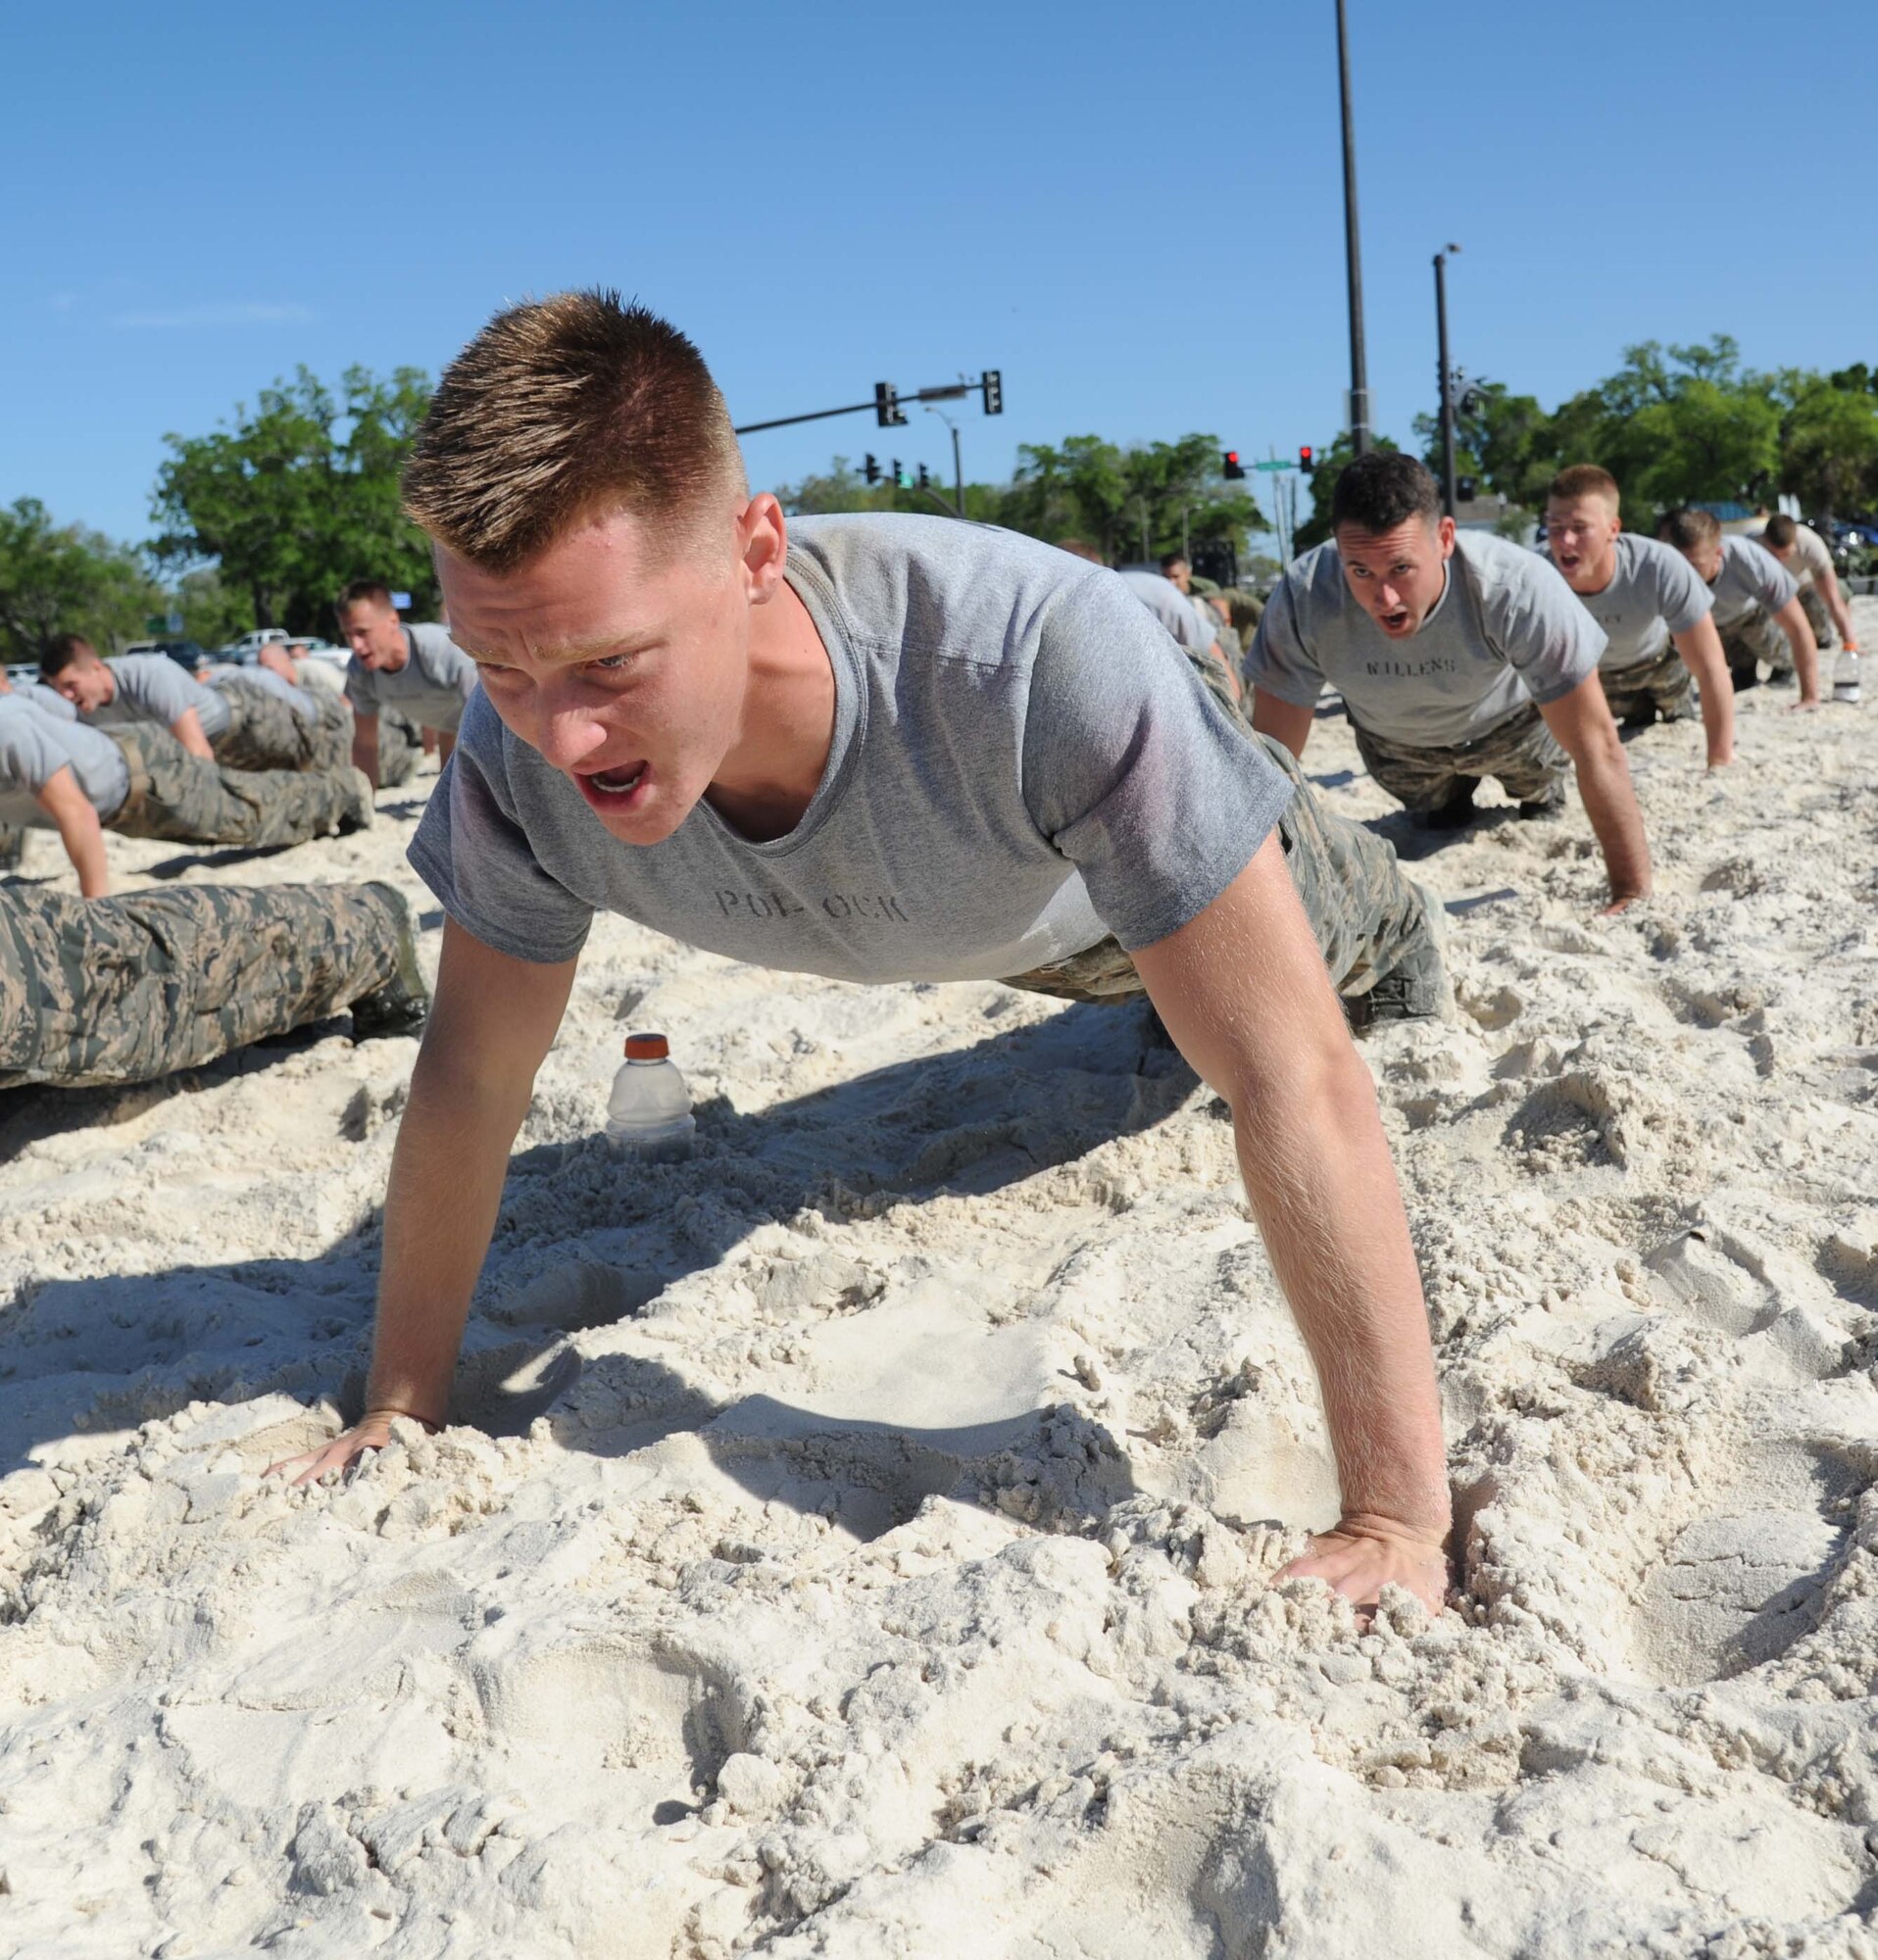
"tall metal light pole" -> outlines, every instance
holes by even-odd
[[[960,431],[957,423],[952,416],[927,403],[926,412],[934,414],[947,423],[951,433],[955,465],[955,514],[963,519],[965,514],[961,454]]]
[[[1350,420],[1353,449],[1359,457],[1368,452],[1371,435],[1364,337],[1357,183],[1346,0],[1336,0],[1341,97],[1347,270],[1351,360]]]
[[[1451,519],[1457,515],[1458,502],[1455,445],[1455,405],[1454,372],[1450,358],[1445,273],[1447,256],[1461,251],[1460,245],[1452,241],[1433,258],[1437,303],[1441,446],[1442,450],[1444,509]]]

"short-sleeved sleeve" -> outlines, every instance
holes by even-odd
[[[1211,695],[1188,655],[1176,648],[1119,581],[1097,573],[1059,594],[1043,625],[1031,677],[1022,747],[1024,802],[1039,829],[1078,869],[1098,914],[1128,952],[1161,940],[1207,908],[1247,865],[1275,826],[1292,794],[1289,781],[1257,741]]]
[[[592,908],[542,868],[530,848],[509,787],[503,726],[488,699],[479,693],[467,708],[458,742],[407,853],[410,862],[451,917],[487,946],[526,961],[553,964],[577,956],[591,928]]]
[[[1781,612],[1798,594],[1801,587],[1790,571],[1762,546],[1753,545],[1748,548],[1752,556],[1743,561],[1752,566],[1751,583],[1754,596],[1770,613]]]
[[[1657,570],[1659,610],[1671,634],[1680,634],[1690,629],[1712,611],[1713,595],[1681,553],[1665,546],[1652,556],[1652,562]]]
[[[168,727],[185,712],[197,707],[200,690],[176,663],[164,655],[130,655],[110,662],[121,698],[140,715]]]
[[[1299,628],[1296,598],[1290,578],[1275,588],[1262,613],[1245,662],[1245,676],[1251,683],[1292,706],[1313,709],[1326,684],[1323,673]]]
[[[378,702],[373,671],[364,666],[354,655],[347,662],[344,687],[345,697],[357,714],[375,717],[378,712]]]
[[[1597,669],[1608,639],[1555,566],[1541,557],[1512,548],[1518,556],[1505,558],[1505,566],[1487,587],[1482,618],[1490,644],[1519,674],[1534,701],[1542,706],[1557,701],[1583,683]]]

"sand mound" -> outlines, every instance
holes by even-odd
[[[331,1429],[365,1360],[383,1180],[414,1044],[352,1047],[343,1021],[145,1091],[0,1099],[0,1867],[8,1949],[25,1955],[538,1956],[1229,1956],[1878,1953],[1878,1087],[1874,710],[1791,717],[1765,693],[1744,698],[1740,767],[1709,780],[1693,726],[1650,731],[1630,751],[1658,857],[1660,895],[1628,918],[1594,920],[1601,874],[1582,816],[1529,825],[1499,809],[1452,842],[1387,825],[1448,903],[1461,1014],[1367,1042],[1403,1172],[1437,1338],[1465,1548],[1458,1604],[1435,1620],[1402,1598],[1367,1633],[1320,1588],[1265,1582],[1336,1500],[1311,1374],[1235,1186],[1229,1125],[1138,1016],[973,986],[864,989],[766,975],[602,921],[519,1144],[461,1378],[457,1424],[434,1441],[412,1427],[345,1488],[291,1493],[256,1469]],[[595,1141],[622,1024],[666,1026],[699,1100],[696,1160],[629,1175]],[[119,870],[228,880],[396,874],[423,786],[367,835],[249,861],[112,841]],[[1335,808],[1383,817],[1342,721],[1320,722],[1309,761]]]

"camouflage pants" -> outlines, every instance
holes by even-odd
[[[1768,677],[1772,682],[1793,677],[1794,670],[1791,646],[1784,632],[1764,610],[1757,608],[1718,630],[1728,667],[1738,691],[1759,685],[1757,662],[1766,661],[1770,670]]]
[[[124,835],[188,842],[264,847],[296,844],[332,831],[356,828],[370,821],[371,805],[363,780],[350,766],[319,771],[243,772],[191,757],[169,731],[151,723],[124,723],[104,729],[124,752],[130,778],[129,794],[107,825]]]
[[[1672,643],[1655,658],[1619,669],[1600,669],[1600,681],[1613,718],[1621,723],[1631,719],[1653,720],[1658,713],[1664,721],[1687,718],[1693,711],[1694,678]]]
[[[1189,656],[1208,687],[1293,784],[1294,796],[1278,822],[1278,834],[1292,877],[1334,986],[1347,1003],[1359,1001],[1386,979],[1400,975],[1408,983],[1410,1011],[1435,1012],[1442,988],[1440,957],[1421,891],[1402,873],[1393,847],[1365,827],[1321,810],[1294,757],[1281,743],[1253,731],[1243,710],[1231,699],[1226,678],[1211,656]],[[1007,980],[1004,984],[1073,1000],[1121,1000],[1146,991],[1128,955],[1112,936],[1066,959]]]
[[[349,763],[350,733],[342,704],[325,690],[305,690],[313,715],[305,718],[277,696],[243,679],[232,677],[215,683],[231,710],[230,725],[212,745],[219,764],[243,771],[328,769]]]
[[[1812,628],[1817,645],[1823,651],[1837,644],[1832,619],[1822,596],[1813,583],[1803,585],[1798,595]]]
[[[0,825],[0,871],[19,870],[23,860],[25,833],[25,829],[18,826]]]
[[[1469,743],[1439,747],[1416,747],[1374,735],[1351,717],[1359,754],[1371,777],[1412,811],[1427,812],[1441,808],[1455,797],[1464,779],[1496,778],[1510,798],[1521,803],[1550,801],[1570,765],[1566,753],[1553,736],[1535,706],[1528,705]]]
[[[389,884],[245,889],[199,886],[91,901],[33,891],[0,890],[0,1087],[137,1083],[205,1063],[237,1047],[334,1015],[394,981],[409,918],[403,900]]]
[[[378,717],[378,781],[381,788],[398,787],[409,781],[416,771],[422,754],[422,732],[417,724],[395,709],[381,709]]]

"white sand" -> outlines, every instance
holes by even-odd
[[[1657,856],[1658,897],[1621,921],[1594,920],[1602,877],[1582,815],[1537,827],[1496,816],[1420,864],[1450,905],[1462,1015],[1368,1041],[1423,1262],[1466,1529],[1461,1602],[1433,1622],[1406,1606],[1365,1635],[1321,1589],[1263,1581],[1335,1501],[1312,1378],[1236,1188],[1227,1123],[1124,1009],[1072,1008],[989,986],[861,988],[763,974],[602,921],[520,1142],[447,1435],[407,1434],[347,1488],[291,1493],[256,1468],[339,1427],[333,1403],[364,1365],[384,1173],[415,1045],[312,1034],[151,1089],[0,1100],[0,1943],[17,1955],[722,1956],[964,1956],[1878,1955],[1878,706],[1795,718],[1766,691],[1744,699],[1740,767],[1707,779],[1695,727],[1651,731],[1630,750]],[[701,1102],[699,1158],[635,1179],[595,1138],[625,1025],[664,1026]],[[231,882],[397,874],[420,797],[392,794],[372,834],[189,874]],[[1382,815],[1342,722],[1320,722],[1309,760],[1333,808]],[[120,873],[180,855],[112,840]]]

